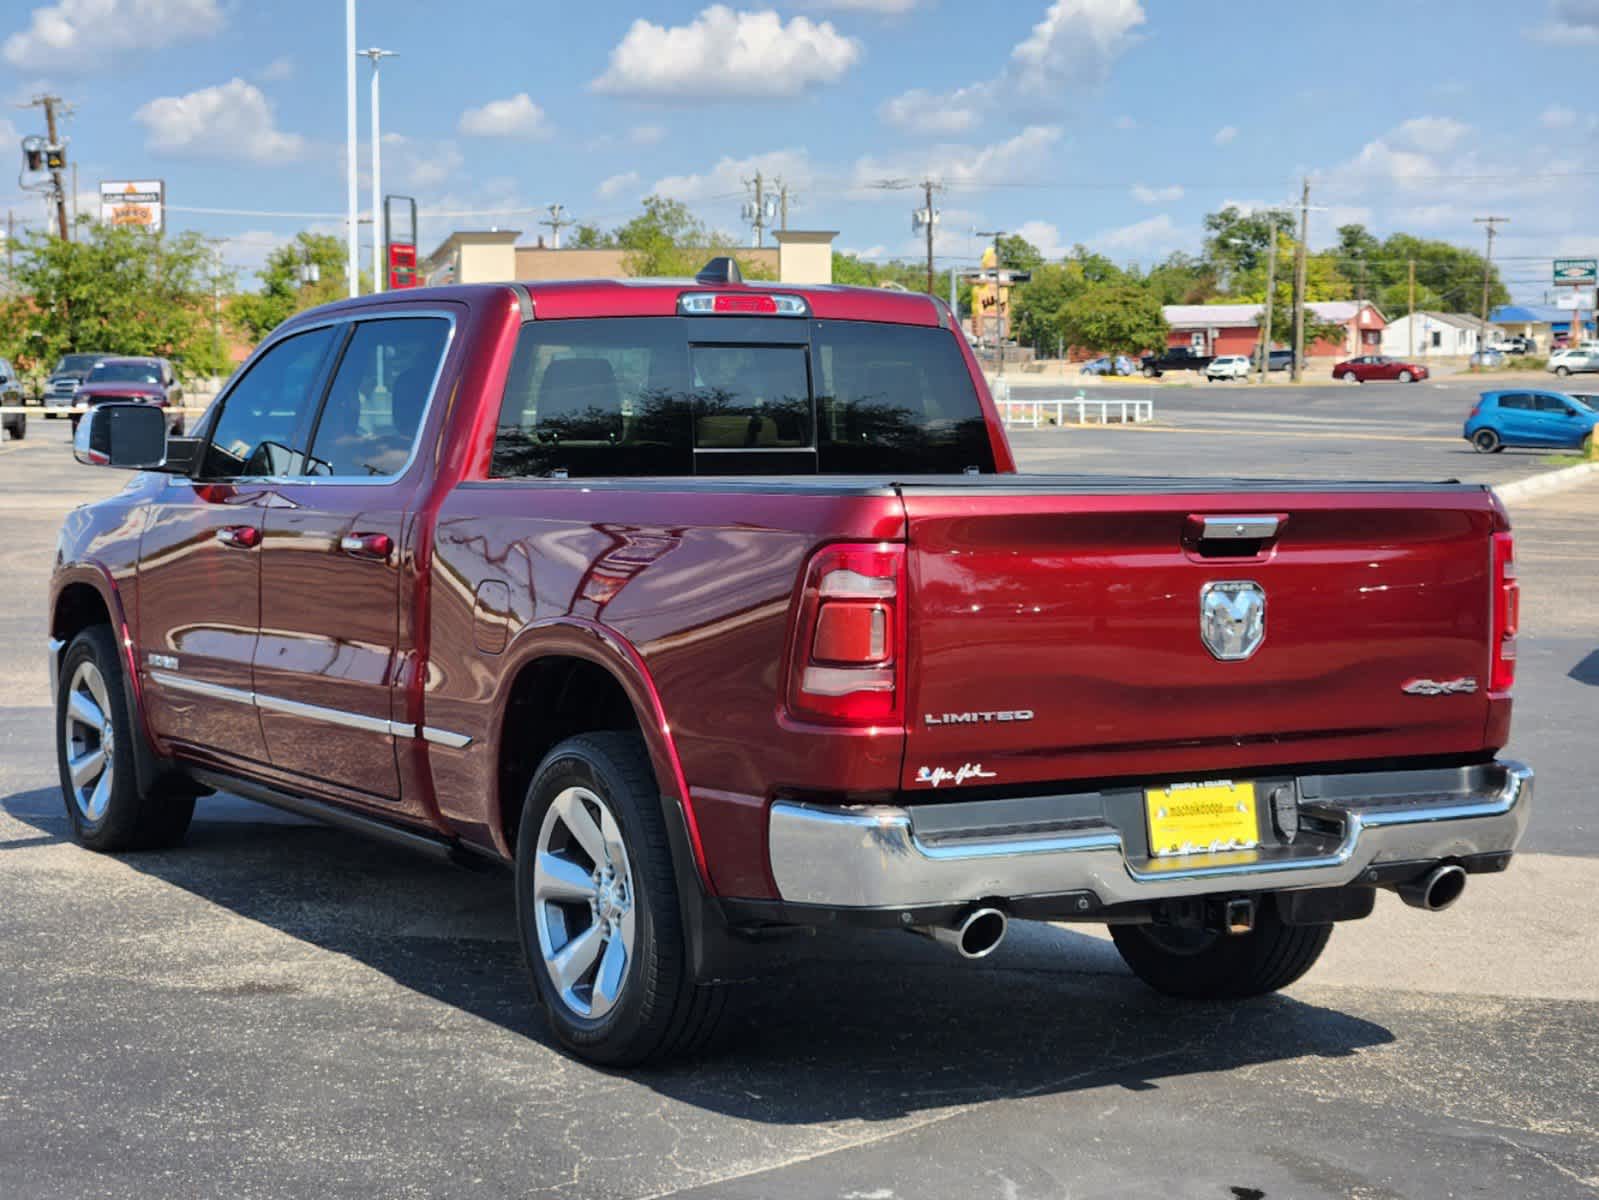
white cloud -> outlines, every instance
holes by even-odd
[[[491,101],[479,107],[465,109],[458,122],[458,131],[467,136],[531,139],[548,137],[550,132],[544,110],[532,101],[528,93],[521,92],[511,97]]]
[[[650,124],[643,124],[635,127],[629,131],[628,140],[635,145],[645,146],[654,145],[662,141],[667,135],[667,130],[662,126]]]
[[[242,161],[265,165],[291,161],[301,156],[307,144],[302,136],[277,129],[273,108],[259,88],[237,76],[225,84],[205,88],[180,96],[161,97],[144,104],[133,115],[146,128],[148,150],[177,157],[216,161]]]
[[[1560,46],[1583,45],[1599,43],[1599,3],[1594,0],[1552,0],[1548,19],[1545,23],[1528,28],[1525,33],[1533,40]]]
[[[914,134],[945,136],[964,133],[977,125],[980,119],[981,96],[973,89],[961,89],[951,93],[931,93],[922,89],[913,89],[886,101],[878,108],[878,115],[884,123],[903,132]]]
[[[689,25],[666,27],[639,17],[611,53],[608,69],[590,85],[597,92],[640,97],[691,99],[776,98],[797,96],[813,85],[836,82],[863,57],[860,42],[839,33],[831,23],[796,16],[785,22],[774,12],[738,12],[719,4],[706,8]]]
[[[258,81],[273,82],[289,79],[295,74],[296,68],[294,60],[288,56],[279,56],[268,63],[255,74]]]
[[[293,241],[293,235],[269,230],[249,230],[222,238],[218,248],[223,262],[227,268],[247,276],[263,267],[267,258],[274,250]],[[250,286],[250,279],[239,281],[246,287]]]
[[[1191,235],[1179,228],[1169,215],[1162,214],[1102,232],[1086,242],[1092,249],[1105,253],[1130,253],[1149,258],[1158,257],[1195,240]]]
[[[1540,123],[1546,128],[1559,130],[1569,128],[1576,123],[1577,115],[1573,109],[1557,104],[1545,109],[1539,118]]]
[[[1117,130],[1128,131],[1135,129],[1139,126],[1135,118],[1128,114],[1121,114],[1115,118],[1113,125]]]
[[[1022,92],[1050,102],[1069,87],[1103,83],[1113,63],[1132,45],[1138,28],[1147,20],[1139,0],[1055,0],[1027,38],[1013,49],[1006,73],[1007,82]]]
[[[640,181],[640,177],[637,171],[629,171],[613,175],[600,182],[596,189],[596,194],[602,198],[609,199],[630,190],[635,190]]]
[[[15,68],[36,71],[88,72],[121,52],[161,48],[178,42],[214,35],[225,22],[217,0],[61,0],[33,9],[28,27],[8,35],[0,49],[0,55]]]
[[[1021,224],[1015,232],[1038,249],[1046,259],[1056,259],[1064,257],[1070,249],[1058,227],[1051,223],[1039,220],[1029,220]]]
[[[1169,203],[1181,199],[1185,190],[1179,185],[1170,185],[1158,187],[1151,187],[1141,184],[1136,184],[1131,189],[1132,197],[1140,203],[1147,204]]]
[[[392,181],[395,186],[420,190],[433,188],[457,179],[464,165],[464,157],[456,143],[450,139],[429,140],[412,138],[397,132],[390,132],[383,135],[385,185]]]
[[[742,199],[746,191],[745,180],[752,179],[758,170],[770,185],[780,179],[796,189],[805,189],[815,177],[807,152],[802,149],[785,149],[742,158],[723,156],[706,172],[662,177],[651,186],[650,193],[692,202],[719,199]]]
[[[1450,151],[1468,136],[1471,126],[1449,117],[1423,116],[1406,120],[1387,135],[1390,141],[1430,155]]]
[[[1058,112],[1063,97],[1104,83],[1114,62],[1136,42],[1138,28],[1147,20],[1140,0],[1054,0],[1026,38],[1012,48],[1008,61],[996,77],[939,94],[915,89],[885,103],[879,111],[885,121],[904,131],[947,134],[971,128],[986,112],[999,108],[1028,112]],[[960,125],[939,125],[930,118],[943,111],[963,114],[945,119]]]
[[[875,244],[864,249],[857,249],[845,248],[840,250],[841,253],[865,260],[875,260],[884,258],[888,252],[883,244]]]
[[[902,14],[910,11],[917,6],[920,0],[814,0],[817,7],[848,11],[872,12],[884,14]]]
[[[1012,182],[1035,175],[1062,136],[1060,126],[1034,125],[1001,142],[979,147],[964,145],[939,145],[922,152],[907,153],[884,159],[863,156],[853,167],[855,186],[864,188],[886,178],[930,178],[947,185],[980,189],[991,182]]]
[[[1236,126],[1226,125],[1217,130],[1213,138],[1214,143],[1218,146],[1225,146],[1233,142],[1237,137],[1239,132]]]

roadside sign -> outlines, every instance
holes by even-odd
[[[1553,283],[1560,285],[1592,284],[1599,280],[1599,260],[1592,258],[1555,258],[1553,262]]]
[[[164,193],[164,180],[136,180],[132,181],[103,181],[100,185],[101,206],[100,218],[103,223],[115,226],[127,226],[143,228],[151,232],[160,233],[163,227]]]
[[[1596,303],[1596,292],[1591,289],[1575,288],[1570,291],[1557,294],[1555,298],[1557,308],[1569,310],[1594,310]]]

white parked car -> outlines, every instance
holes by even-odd
[[[1205,375],[1208,380],[1223,380],[1227,379],[1242,380],[1248,377],[1252,369],[1252,362],[1247,356],[1217,356],[1205,369]]]
[[[1583,349],[1559,350],[1548,359],[1547,369],[1556,375],[1564,377],[1576,373],[1599,372],[1599,349]]]

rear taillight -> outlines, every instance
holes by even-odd
[[[807,566],[801,594],[788,688],[788,709],[798,718],[836,724],[891,724],[899,721],[903,700],[902,664],[905,650],[905,546],[891,543],[832,545],[819,550]]]
[[[1513,536],[1510,532],[1493,533],[1493,586],[1492,653],[1490,691],[1497,693],[1509,692],[1513,686],[1516,672],[1516,640],[1519,623],[1519,586],[1515,566]]]

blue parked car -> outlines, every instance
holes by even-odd
[[[1571,396],[1561,393],[1524,390],[1504,390],[1483,393],[1464,425],[1464,435],[1479,453],[1495,453],[1507,447],[1529,447],[1581,449],[1599,424],[1599,412]]]
[[[1107,356],[1102,356],[1085,362],[1080,368],[1080,374],[1089,375],[1101,375],[1112,374],[1120,376],[1131,376],[1135,369],[1131,359],[1124,355],[1116,355],[1114,360]]]

